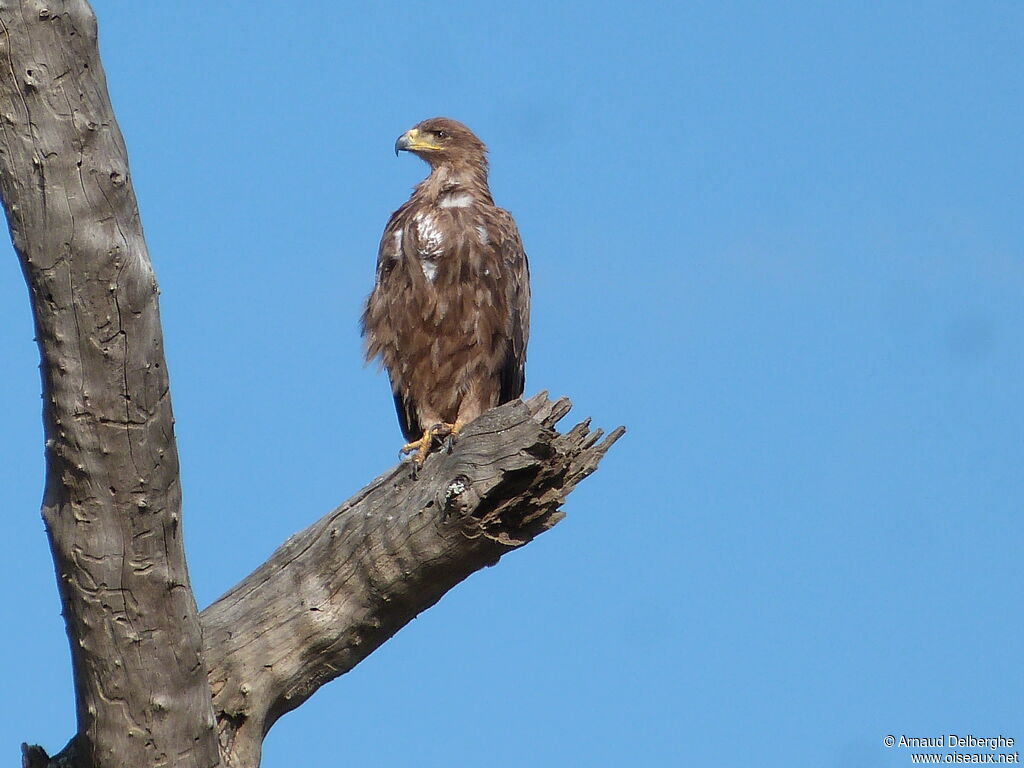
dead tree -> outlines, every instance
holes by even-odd
[[[86,768],[168,766],[253,768],[259,765],[263,738],[279,716],[298,706],[326,682],[346,672],[460,581],[559,522],[565,496],[592,471],[623,429],[605,437],[582,422],[562,435],[553,428],[570,406],[542,395],[492,410],[467,427],[452,453],[432,456],[416,480],[401,466],[376,480],[317,523],[290,538],[261,567],[200,614],[193,599],[183,550],[179,472],[154,273],[148,258],[122,137],[113,115],[98,54],[95,18],[86,0],[0,0],[0,188],[11,233],[30,292],[41,356],[47,471],[42,512],[50,542],[72,653],[79,731],[52,759],[41,747],[23,746],[23,765]]]

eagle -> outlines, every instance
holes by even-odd
[[[519,397],[524,389],[530,306],[529,265],[513,216],[495,205],[488,184],[487,146],[467,127],[456,120],[440,117],[423,121],[397,138],[394,150],[415,153],[430,166],[429,176],[415,187],[410,199],[389,217],[378,250],[374,287],[366,302],[361,324],[367,363],[379,357],[388,374],[401,430],[407,442],[399,453],[413,454],[414,472],[435,446],[445,441],[449,448],[463,426],[489,409]]]

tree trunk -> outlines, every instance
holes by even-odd
[[[87,3],[71,1],[0,4],[0,57],[0,186],[13,239],[30,290],[42,363],[47,474],[43,510],[71,646],[77,704],[79,762],[84,766],[124,765],[213,766],[219,762],[213,713],[200,654],[202,638],[182,545],[179,474],[154,274],[145,245],[123,140],[113,116],[98,52],[95,19]]]
[[[303,703],[318,687],[349,670],[461,580],[559,522],[564,497],[593,470],[623,429],[604,439],[585,422],[560,435],[553,426],[570,408],[567,400],[552,402],[544,395],[496,408],[466,427],[451,453],[432,455],[416,479],[403,464],[282,545],[267,562],[206,610],[197,615],[182,546],[179,473],[154,274],[146,250],[123,142],[113,115],[98,54],[94,16],[85,0],[0,2],[0,189],[11,232],[30,291],[42,361],[47,477],[43,506],[72,653],[79,733],[53,759],[40,747],[22,745],[25,768],[187,766],[257,768],[265,734],[280,716]]]

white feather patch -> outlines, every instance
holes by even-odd
[[[477,225],[476,230],[478,234],[479,238],[481,244],[485,246],[489,244],[489,237],[487,229],[482,225]]]
[[[417,236],[419,243],[419,256],[424,257],[436,256],[441,252],[443,237],[442,232],[433,216],[421,211],[415,215],[414,220],[417,230]]]
[[[454,208],[469,207],[473,201],[473,196],[467,193],[456,195],[449,195],[438,202],[440,208]]]
[[[423,271],[424,275],[429,282],[433,283],[436,277],[437,271],[437,266],[436,262],[424,259],[420,259],[420,264]]]

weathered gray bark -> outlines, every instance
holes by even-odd
[[[146,252],[123,145],[110,105],[96,45],[95,21],[85,0],[12,3],[0,0],[0,192],[31,296],[41,354],[47,451],[47,482],[43,505],[72,650],[79,731],[54,759],[38,746],[22,748],[26,767],[203,766],[257,767],[264,735],[281,715],[302,704],[320,685],[346,672],[457,583],[558,522],[562,500],[597,464],[622,429],[603,440],[583,422],[562,436],[552,426],[569,410],[567,399],[552,403],[544,395],[496,408],[468,426],[452,452],[431,456],[416,481],[402,465],[284,544],[262,567],[197,616],[182,548],[177,458],[153,271]]]

